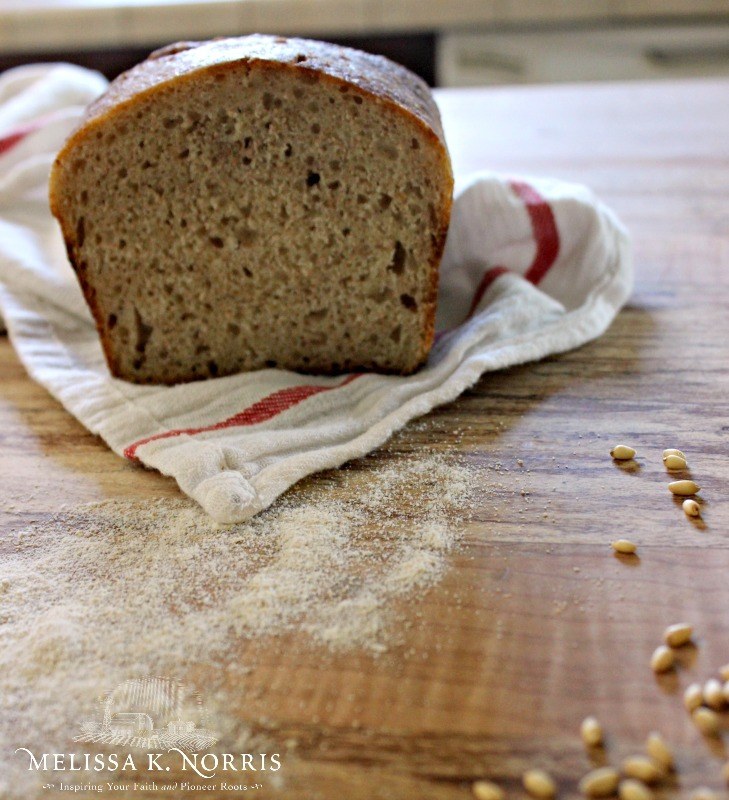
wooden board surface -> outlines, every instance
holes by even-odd
[[[578,725],[586,714],[597,714],[609,732],[608,761],[639,751],[647,731],[658,728],[676,747],[680,769],[661,796],[678,798],[700,783],[719,788],[725,745],[701,739],[682,710],[680,694],[687,682],[708,678],[729,659],[729,318],[729,82],[704,81],[606,86],[452,91],[439,94],[457,174],[485,167],[518,174],[550,174],[587,183],[622,216],[635,238],[636,288],[629,305],[602,339],[569,354],[488,376],[456,402],[433,412],[429,427],[411,426],[395,443],[353,473],[351,488],[394,454],[427,448],[456,448],[483,476],[463,547],[451,557],[444,579],[413,606],[399,609],[412,624],[403,630],[403,643],[380,659],[357,653],[331,656],[290,639],[257,642],[239,653],[250,666],[244,694],[231,677],[226,686],[230,713],[274,742],[297,741],[278,782],[267,781],[256,797],[327,798],[468,798],[472,779],[491,776],[518,797],[521,771],[536,764],[553,771],[566,798],[590,764],[578,737]],[[0,342],[0,467],[2,474],[0,529],[5,535],[65,505],[101,499],[176,496],[171,480],[128,464],[111,453],[27,377],[5,339]],[[703,522],[689,521],[669,493],[660,451],[671,445],[685,450],[705,500]],[[680,670],[656,679],[648,663],[666,625],[685,618],[696,626],[695,646],[682,652]],[[615,442],[628,442],[639,450],[638,466],[620,467],[607,454]],[[639,543],[639,559],[613,556],[609,543],[622,535]]]

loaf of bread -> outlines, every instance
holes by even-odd
[[[111,83],[107,92],[91,106],[54,161],[50,182],[50,207],[60,223],[69,256],[95,320],[112,375],[139,383],[173,383],[269,367],[330,374],[359,369],[408,374],[424,363],[432,343],[438,271],[451,209],[452,173],[437,109],[426,83],[388,59],[325,43],[291,38],[253,35],[205,42],[182,42],[162,49]]]

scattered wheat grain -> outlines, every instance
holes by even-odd
[[[701,508],[699,504],[694,498],[688,498],[683,501],[682,506],[683,511],[687,516],[694,517],[701,517]]]
[[[531,769],[524,773],[522,780],[523,785],[528,793],[539,800],[549,800],[555,797],[557,792],[557,787],[555,781],[548,773],[541,769]]]
[[[653,800],[654,794],[645,784],[635,779],[630,778],[621,781],[618,788],[618,792],[620,800]]]
[[[693,710],[692,715],[692,720],[699,731],[706,736],[718,736],[720,732],[720,718],[714,710],[704,707],[700,707]]]
[[[693,480],[679,480],[669,483],[668,488],[674,495],[681,496],[689,496],[694,495],[700,491],[701,487],[696,484]]]
[[[476,800],[505,800],[506,795],[503,789],[492,781],[486,780],[480,780],[472,784],[472,793]]]
[[[649,757],[640,755],[634,755],[625,759],[622,764],[622,771],[628,777],[643,781],[644,783],[651,784],[658,782],[663,777],[664,773],[663,769]]]
[[[629,446],[620,444],[612,448],[610,452],[611,457],[616,460],[631,460],[636,454],[636,450]]]
[[[609,796],[615,793],[619,784],[619,775],[618,771],[611,767],[600,767],[589,772],[579,781],[579,790],[588,797],[600,798]]]
[[[704,683],[703,692],[703,700],[706,705],[715,710],[722,710],[725,704],[726,700],[721,682],[715,678],[711,678]]]
[[[673,767],[675,762],[673,751],[660,733],[653,731],[648,736],[646,742],[646,749],[650,757],[665,769],[670,771]]]
[[[617,552],[621,554],[634,554],[637,549],[637,545],[631,541],[626,539],[620,539],[612,542],[612,548]]]
[[[668,626],[664,632],[664,640],[667,645],[674,648],[680,647],[688,643],[691,639],[693,632],[692,626],[689,623],[681,622]]]
[[[603,730],[598,720],[594,716],[589,716],[582,721],[580,728],[581,737],[587,747],[595,747],[600,746],[603,742]]]
[[[664,645],[659,645],[652,654],[650,664],[654,672],[659,673],[663,673],[669,670],[674,666],[675,660],[675,656],[671,648]]]
[[[686,709],[690,712],[692,712],[703,704],[703,687],[697,683],[692,683],[685,689],[683,697],[683,702]]]

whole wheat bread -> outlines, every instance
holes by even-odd
[[[112,374],[141,383],[172,383],[270,366],[324,374],[361,369],[409,374],[425,361],[432,342],[438,268],[449,220],[453,179],[437,110],[427,86],[409,71],[384,58],[324,43],[298,39],[255,35],[200,43],[181,43],[162,49],[112,83],[61,150],[53,167],[50,185],[51,209],[60,222],[69,255],[98,328]]]

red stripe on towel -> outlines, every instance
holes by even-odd
[[[534,259],[524,275],[525,279],[536,285],[541,281],[558,258],[560,247],[560,238],[552,208],[536,189],[525,182],[512,180],[508,183],[512,190],[524,203],[529,217],[536,246]],[[474,294],[470,309],[466,317],[467,320],[474,314],[486,291],[496,278],[509,271],[506,267],[498,266],[488,269],[484,274]]]
[[[16,130],[0,138],[0,155],[4,154],[25,138],[31,131],[27,130],[23,131]]]
[[[48,122],[51,115],[44,115],[44,116],[13,129],[8,132],[0,138],[0,155],[4,154],[10,150],[30,134],[40,129]]]
[[[124,451],[124,456],[131,460],[137,459],[136,452],[139,447],[153,441],[184,435],[191,435],[233,427],[254,425],[268,420],[289,409],[314,395],[346,386],[362,374],[356,373],[350,375],[340,384],[333,386],[302,385],[279,390],[258,401],[242,411],[222,421],[205,426],[195,428],[177,429],[154,435],[141,439],[128,446]]]
[[[560,246],[560,239],[553,211],[548,202],[529,184],[519,181],[510,181],[509,185],[514,192],[525,204],[530,220],[537,249],[532,263],[523,277],[536,285],[541,281],[555,262],[559,254]]]
[[[480,303],[486,291],[498,277],[509,272],[508,268],[501,266],[497,266],[487,270],[484,274],[476,290],[468,313],[466,319],[471,317]]]

